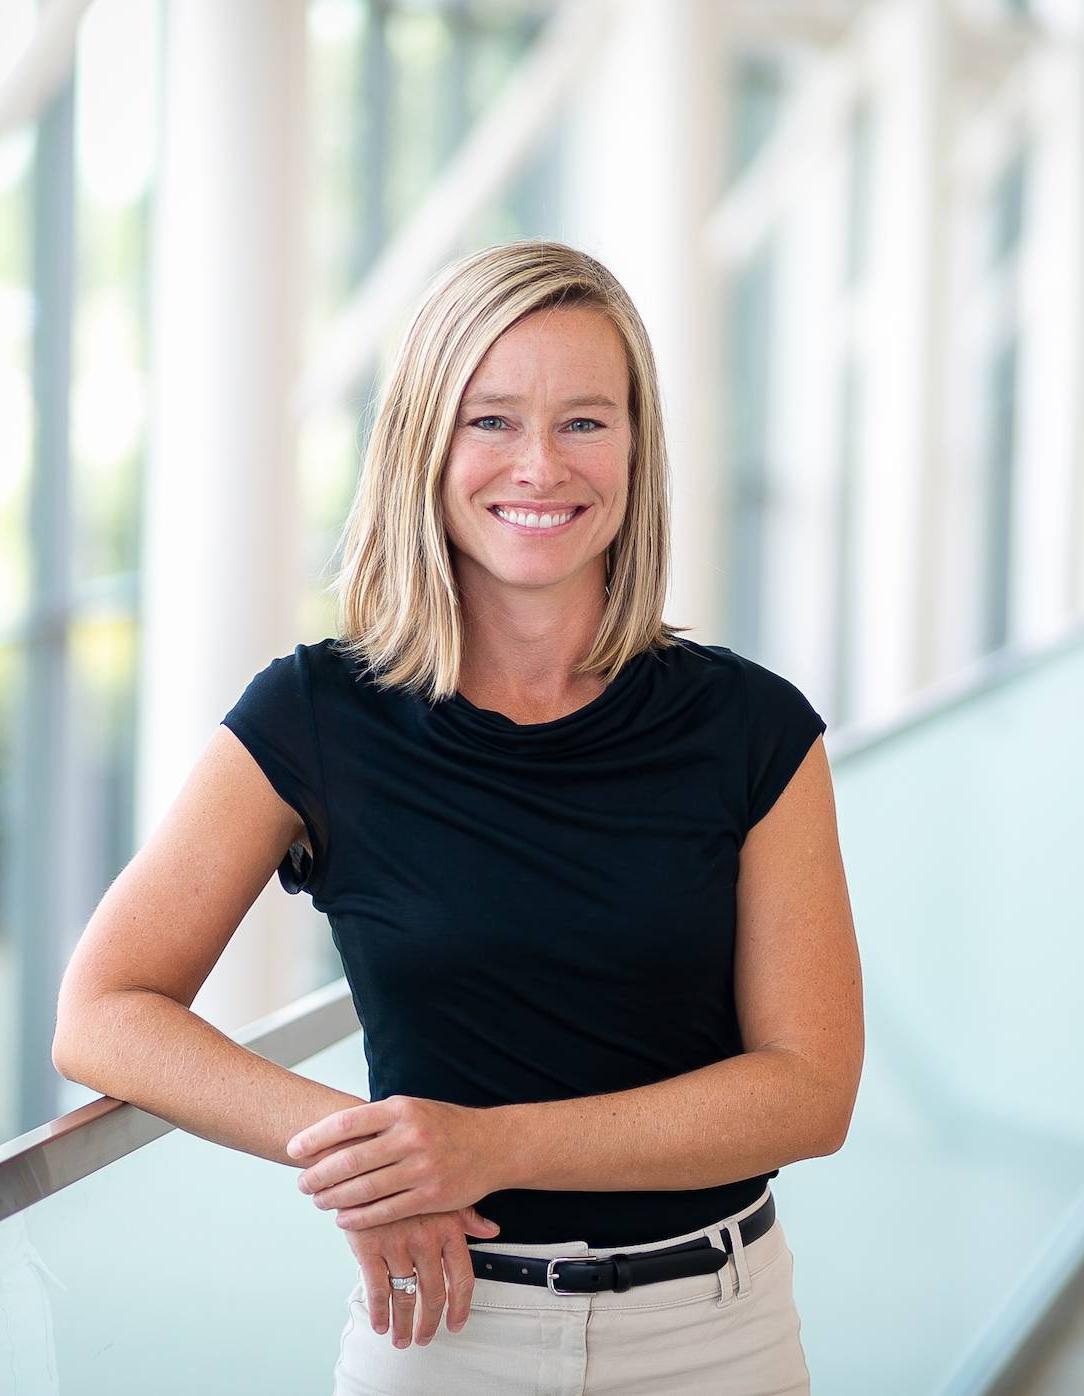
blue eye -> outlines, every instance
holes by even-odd
[[[479,427],[482,431],[489,430],[481,424],[487,422],[504,422],[504,418],[498,415],[491,415],[472,420],[468,425]],[[602,428],[604,424],[593,419],[579,418],[573,420],[568,424],[571,426],[577,423],[586,423],[595,428]],[[572,434],[586,434],[582,432],[575,432]]]

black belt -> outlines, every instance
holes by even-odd
[[[618,1252],[606,1257],[584,1256],[530,1257],[474,1249],[470,1251],[475,1276],[518,1284],[545,1285],[555,1294],[593,1293],[602,1290],[625,1291],[636,1285],[719,1271],[727,1261],[732,1251],[713,1246],[707,1236],[666,1247],[628,1254]],[[765,1234],[776,1220],[774,1197],[770,1192],[763,1204],[735,1225],[745,1246]],[[559,1265],[561,1283],[558,1288],[556,1269]],[[723,1231],[724,1247],[729,1243]]]

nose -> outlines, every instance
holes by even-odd
[[[560,445],[553,442],[545,431],[530,433],[526,439],[522,452],[512,466],[512,474],[517,483],[533,486],[538,491],[545,492],[571,478],[571,470],[562,460]]]

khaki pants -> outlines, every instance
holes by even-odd
[[[476,1276],[469,1319],[460,1333],[449,1333],[443,1320],[429,1345],[394,1349],[390,1331],[380,1335],[371,1328],[362,1280],[348,1296],[349,1313],[334,1370],[334,1396],[593,1396],[809,1396],[810,1382],[793,1295],[793,1259],[778,1217],[767,1233],[745,1247],[736,1228],[732,1233],[734,1253],[719,1272],[582,1295],[555,1295],[543,1286],[522,1286]],[[756,1210],[767,1190],[749,1206],[700,1230],[642,1245],[589,1248],[584,1241],[535,1245],[470,1241],[470,1249],[544,1257],[651,1250],[706,1235],[722,1248],[720,1229]]]

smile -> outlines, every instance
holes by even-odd
[[[493,506],[488,511],[504,525],[522,534],[555,534],[562,533],[571,527],[588,506],[576,506],[570,515],[563,513],[544,513],[540,516],[536,513],[524,510],[507,513],[499,512],[499,506]],[[564,522],[553,522],[563,518]]]

